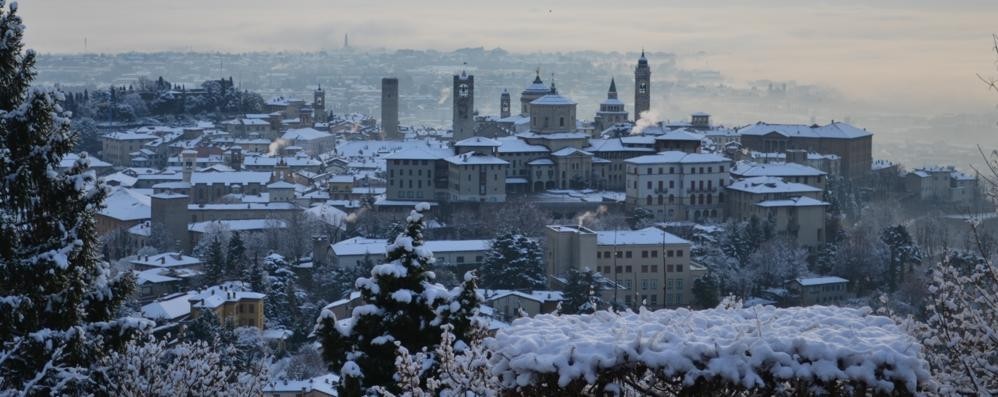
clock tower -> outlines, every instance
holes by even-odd
[[[474,114],[474,76],[462,71],[460,75],[453,75],[453,121],[452,128],[454,141],[459,141],[474,136],[475,125]]]
[[[642,50],[635,72],[635,89],[634,112],[635,120],[641,119],[641,113],[650,110],[650,71],[644,50]]]

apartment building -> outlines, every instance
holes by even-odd
[[[754,217],[760,220],[773,222],[774,231],[792,239],[802,246],[815,247],[825,241],[825,213],[829,203],[822,201],[822,189],[801,183],[787,182],[780,178],[772,177],[752,177],[732,183],[726,188],[729,194],[728,211],[731,217],[744,220]]]
[[[626,160],[626,201],[628,209],[643,208],[653,214],[655,220],[690,220],[694,221],[723,219],[725,215],[724,190],[730,179],[729,171],[732,163],[728,158],[717,154],[691,153],[676,151],[668,151],[657,154],[637,157]]]
[[[648,308],[679,307],[689,306],[693,299],[692,290],[693,282],[706,273],[706,268],[690,261],[690,242],[657,228],[651,227],[639,230],[605,231],[595,231],[581,226],[553,225],[545,229],[547,273],[555,278],[563,278],[573,269],[589,268],[602,274],[614,287],[600,291],[604,300],[633,308],[643,305]]]

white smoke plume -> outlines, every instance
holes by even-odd
[[[359,217],[365,213],[367,209],[366,207],[361,207],[361,208],[349,214],[346,218],[346,222],[351,223],[355,223]]]
[[[269,156],[273,156],[277,155],[282,148],[288,146],[289,142],[282,138],[278,138],[272,142],[269,146],[268,153]]]
[[[607,208],[605,205],[601,205],[594,211],[588,211],[584,213],[576,218],[577,222],[580,227],[585,223],[590,223],[597,218],[607,212]]]
[[[450,98],[451,90],[450,88],[446,87],[441,89],[440,94],[438,100],[438,105],[442,105],[443,104]]]
[[[639,117],[631,131],[631,135],[636,135],[640,134],[647,128],[655,125],[661,121],[661,116],[657,111],[653,110],[648,110],[640,113]]]

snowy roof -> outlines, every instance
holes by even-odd
[[[530,318],[519,318],[484,344],[495,353],[489,365],[505,387],[514,388],[518,383],[541,379],[559,379],[561,383],[611,381],[615,373],[641,368],[675,378],[753,387],[764,382],[775,387],[783,379],[796,378],[807,384],[862,384],[875,394],[916,393],[932,380],[920,343],[887,317],[870,314],[870,309],[823,306],[784,308],[759,306],[751,308],[692,310],[683,309],[613,313],[603,310],[590,315],[540,315]]]
[[[272,210],[289,210],[298,208],[294,203],[284,202],[254,202],[252,199],[242,203],[218,203],[188,204],[188,210],[193,211],[205,210],[208,211],[215,211],[230,210],[234,211],[253,210],[261,211]]]
[[[840,277],[834,276],[826,276],[824,277],[798,278],[795,281],[803,286],[811,286],[829,284],[844,283],[848,283],[848,280]]]
[[[485,146],[492,147],[496,147],[502,145],[502,143],[494,139],[484,137],[476,136],[469,138],[457,142],[453,145],[456,147],[463,146],[482,147]]]
[[[826,175],[826,173],[817,169],[804,165],[796,163],[764,163],[746,162],[737,162],[730,172],[733,175],[744,177],[769,176],[781,177],[798,176],[819,176]]]
[[[218,227],[231,231],[248,231],[263,230],[275,228],[286,228],[286,221],[275,219],[246,219],[244,220],[218,220],[192,223],[188,226],[188,230],[199,233],[205,233],[213,228]]]
[[[507,161],[500,159],[496,157],[472,151],[446,158],[445,160],[451,164],[460,165],[509,165]]]
[[[160,320],[173,320],[190,314],[190,303],[188,294],[181,294],[181,295],[167,299],[154,302],[145,305],[141,307],[142,316],[149,319]]]
[[[589,137],[589,135],[583,132],[563,132],[547,133],[525,132],[524,133],[518,134],[517,137],[552,140],[564,140],[585,139]]]
[[[434,160],[443,159],[452,155],[451,151],[447,149],[432,148],[424,147],[413,147],[384,156],[384,158],[394,160],[398,159],[405,160]]]
[[[59,164],[58,168],[63,169],[68,169],[74,166],[76,161],[80,158],[78,154],[74,153],[69,153],[64,155]],[[97,168],[104,168],[111,167],[112,164],[105,162],[94,156],[88,154],[87,159],[89,163],[89,167],[92,169]]]
[[[195,266],[201,264],[201,260],[195,257],[183,255],[178,252],[167,252],[154,255],[147,255],[130,257],[129,262],[133,265],[139,266],[160,268],[187,267]]]
[[[137,285],[162,283],[167,282],[178,281],[182,279],[197,276],[203,273],[192,269],[174,268],[167,269],[163,268],[154,268],[141,271],[134,271]]]
[[[655,140],[660,140],[665,141],[669,140],[676,141],[674,140],[685,141],[701,141],[704,137],[703,135],[680,129],[681,130],[669,130],[659,134],[655,134]],[[650,131],[652,127],[644,129],[643,133],[647,135],[653,133]]]
[[[302,140],[306,141],[333,137],[329,132],[317,130],[313,128],[300,128],[298,129],[289,129],[282,135],[282,139],[291,141]]]
[[[653,148],[647,147],[643,147],[627,146],[626,139],[635,138],[647,138],[645,137],[628,137],[624,138],[598,139],[593,139],[589,141],[590,146],[586,148],[587,151],[596,153],[601,152],[655,152]],[[654,143],[652,138],[647,140],[649,140],[648,144],[650,145]]]
[[[298,185],[287,182],[282,180],[278,180],[278,181],[271,183],[266,186],[269,189],[293,189],[297,187]]]
[[[147,134],[143,133],[123,132],[114,132],[103,135],[102,138],[114,140],[155,140],[160,138],[155,135]]]
[[[318,204],[306,210],[305,213],[330,225],[337,226],[345,226],[345,220],[348,216],[347,213],[337,208],[331,202],[327,202],[322,204]]]
[[[281,160],[290,167],[298,167],[317,166],[321,165],[321,161],[305,156],[300,156],[282,157],[274,156],[246,155],[243,161],[244,166],[251,167],[255,166],[264,167],[275,167]]]
[[[677,151],[666,151],[658,154],[641,156],[625,160],[626,163],[643,165],[644,164],[660,164],[681,163],[685,164],[692,163],[703,163],[730,162],[731,160],[721,155],[706,153],[689,153]]]
[[[824,138],[841,139],[851,139],[873,135],[864,129],[860,129],[849,124],[841,122],[833,122],[824,126],[815,125],[791,124],[773,124],[758,122],[758,123],[744,127],[738,130],[739,135],[760,136],[775,133],[788,137]]]
[[[536,159],[531,161],[526,164],[531,165],[538,166],[541,165],[554,165],[554,164],[553,160],[546,158],[542,158],[540,159]]]
[[[592,153],[585,151],[572,147],[566,147],[552,153],[552,156],[564,157],[578,153],[588,156],[592,156]]]
[[[534,106],[537,105],[543,106],[564,105],[576,105],[576,102],[563,96],[556,94],[548,94],[541,97],[530,102],[530,105]]]
[[[262,293],[254,292],[249,290],[247,285],[241,282],[227,282],[222,284],[195,291],[191,291],[187,295],[188,300],[197,302],[192,306],[197,307],[216,308],[227,302],[237,302],[243,300],[257,300],[264,299],[266,295]]]
[[[191,185],[204,184],[222,184],[226,185],[239,184],[243,185],[256,184],[266,185],[270,182],[271,176],[271,172],[243,171],[237,171],[233,172],[196,172],[191,175]]]
[[[602,101],[601,104],[608,105],[623,105],[626,104],[622,101],[616,98],[609,98]]]
[[[385,255],[387,246],[387,240],[381,239],[371,239],[360,237],[356,237],[332,244],[331,247],[335,255],[340,256],[344,256],[363,255],[368,254],[376,257]],[[491,246],[491,240],[430,240],[424,242],[424,247],[435,253],[452,252],[481,251],[488,250]]]
[[[141,194],[132,189],[118,188],[108,195],[104,202],[105,208],[101,209],[100,214],[117,220],[128,221],[147,219],[151,218],[151,199],[148,195]]]
[[[305,395],[313,392],[333,396],[337,396],[337,386],[339,383],[339,376],[330,373],[325,375],[318,376],[307,380],[290,380],[284,379],[271,381],[263,386],[261,390],[263,394],[293,393],[296,395]]]
[[[496,289],[478,289],[477,291],[483,296],[486,302],[496,300],[511,295],[539,302],[561,301],[564,300],[563,291],[547,291],[541,290],[523,291]]]
[[[779,193],[798,193],[821,192],[821,189],[809,185],[798,183],[788,183],[777,177],[753,177],[731,183],[727,188],[733,190],[746,192],[756,194]]]
[[[768,200],[757,203],[755,205],[768,208],[785,207],[797,207],[820,206],[826,206],[830,205],[830,203],[804,196],[800,197],[795,197],[787,199],[777,200]]]
[[[516,137],[504,137],[497,140],[501,145],[497,150],[500,153],[510,153],[533,152],[549,152],[549,149],[540,145],[532,145]]]
[[[674,244],[689,244],[690,242],[672,234],[664,231],[655,227],[648,227],[640,230],[600,231],[596,231],[597,237],[597,244],[609,246],[618,245],[651,245]]]

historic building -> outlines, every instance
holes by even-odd
[[[656,154],[637,157],[626,160],[626,199],[628,208],[634,209],[639,208],[646,210],[652,214],[656,220],[684,220],[695,221],[724,219],[725,202],[724,187],[729,183],[730,177],[728,173],[732,165],[731,160],[721,155],[700,153],[688,153],[676,151],[669,151]]]
[[[616,123],[628,122],[628,114],[625,108],[624,102],[618,99],[618,95],[615,82],[612,78],[611,80],[607,95],[607,99],[601,102],[599,110],[594,119],[595,129],[597,133],[601,133]]]
[[[861,178],[870,174],[872,163],[872,133],[846,123],[833,121],[832,123],[822,126],[815,124],[811,125],[793,124],[770,124],[761,122],[738,129],[742,146],[751,150],[767,153],[783,153],[790,149],[796,149],[814,153],[833,154],[840,157],[840,171],[842,176],[849,178]]]
[[[634,116],[635,120],[640,119],[641,113],[650,110],[651,73],[644,51],[643,49],[634,73],[635,87]]]
[[[474,101],[474,76],[462,71],[460,75],[453,75],[453,117],[452,128],[454,141],[459,141],[470,137],[475,134]]]
[[[385,139],[394,140],[401,139],[399,127],[399,83],[397,78],[391,77],[382,78],[381,95],[381,111],[382,135]]]

